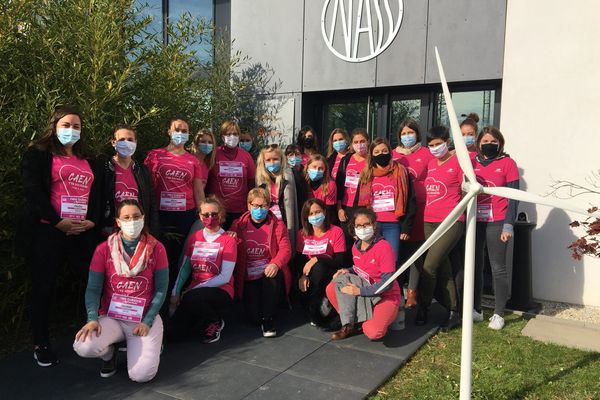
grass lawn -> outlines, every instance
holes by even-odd
[[[560,346],[538,342],[520,334],[527,322],[519,315],[506,315],[506,327],[500,332],[489,329],[486,322],[479,323],[474,326],[472,399],[600,399],[600,353],[580,351]],[[460,347],[462,330],[458,329],[449,333],[439,333],[433,337],[415,354],[413,358],[381,387],[371,400],[390,399],[455,399],[459,397],[460,368]]]

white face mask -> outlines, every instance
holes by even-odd
[[[228,136],[224,136],[224,141],[225,145],[231,148],[237,147],[239,142],[239,136],[233,135],[226,135]]]
[[[120,221],[120,227],[123,233],[127,236],[135,239],[139,237],[144,227],[144,219],[142,218],[138,220],[128,221]]]
[[[355,228],[355,233],[358,238],[363,241],[368,241],[372,238],[374,234],[374,230],[373,226],[368,226],[370,227],[360,228]]]
[[[439,159],[440,158],[444,157],[448,152],[448,148],[446,143],[441,143],[440,145],[433,147],[429,148],[431,153],[434,157]]]

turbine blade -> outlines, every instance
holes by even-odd
[[[483,187],[483,192],[487,194],[503,197],[514,200],[543,205],[559,208],[570,211],[587,216],[595,215],[596,216],[600,215],[600,213],[589,213],[585,208],[574,205],[566,201],[554,198],[541,196],[516,189],[505,187]]]
[[[437,47],[435,47],[435,53],[445,101],[447,107],[447,111],[450,123],[451,132],[456,152],[460,166],[468,180],[473,183],[477,182],[468,151],[463,139],[459,124],[448,87],[443,68]]]
[[[468,202],[477,194],[472,192],[467,192],[463,198],[444,220],[427,240],[415,252],[376,292],[377,295],[382,291],[407,269],[444,234],[445,234],[464,211],[468,204]]]

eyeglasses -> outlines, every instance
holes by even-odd
[[[270,207],[266,204],[251,204],[250,203],[251,207],[256,208],[266,208]]]
[[[366,223],[368,224],[359,225],[355,225],[355,228],[361,229],[365,229],[374,226],[370,223]]]
[[[208,213],[200,213],[201,217],[206,218],[219,216],[219,213],[217,212],[210,212]]]

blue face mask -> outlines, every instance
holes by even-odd
[[[116,152],[122,157],[129,157],[133,155],[136,149],[136,144],[137,143],[124,140],[121,140],[116,142],[115,147]]]
[[[318,226],[322,225],[325,220],[325,216],[323,213],[321,213],[311,216],[309,216],[308,219],[309,223],[314,226]]]
[[[248,152],[251,150],[252,146],[252,142],[245,141],[241,141],[239,144],[240,148]]]
[[[463,138],[464,142],[467,147],[471,146],[475,144],[475,137],[473,136],[463,136]]]
[[[264,219],[267,215],[269,210],[261,207],[255,208],[256,207],[251,207],[251,214],[252,218],[258,221],[260,221]]]
[[[80,130],[76,130],[72,128],[57,128],[57,137],[63,146],[69,145],[74,145],[80,138]]]
[[[302,158],[298,156],[293,156],[288,158],[288,164],[292,167],[294,167],[301,164],[302,160]]]
[[[324,172],[319,170],[311,169],[309,169],[308,172],[309,179],[312,181],[317,181],[323,178],[324,174]]]
[[[266,169],[271,173],[275,173],[279,171],[281,167],[281,163],[279,162],[266,162],[265,165]]]
[[[178,145],[185,144],[189,139],[189,135],[190,134],[177,131],[174,131],[171,135],[171,142],[176,145]]]
[[[204,154],[208,154],[212,152],[214,147],[213,144],[209,143],[199,143],[198,148],[199,151]]]
[[[403,146],[408,148],[413,147],[416,143],[416,135],[410,134],[405,135],[401,136],[401,142]]]
[[[339,140],[334,142],[333,143],[333,147],[336,152],[338,152],[342,151],[347,148],[347,144],[346,140]]]

